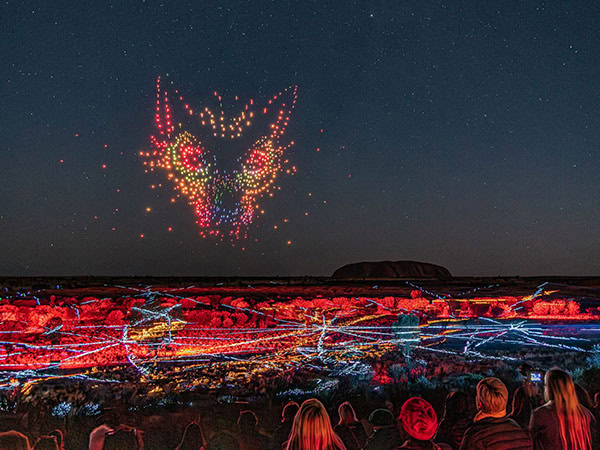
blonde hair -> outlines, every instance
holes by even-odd
[[[335,433],[332,428],[329,416],[321,402],[316,399],[309,399],[302,404],[294,419],[292,427],[286,447],[286,450],[347,450],[341,440]]]
[[[505,412],[508,399],[508,392],[506,387],[500,379],[492,377],[488,377],[480,381],[477,386],[477,397],[476,395],[477,406],[483,413],[494,414]]]
[[[559,433],[563,448],[571,448],[574,450],[584,450],[591,449],[591,436],[589,419],[577,397],[574,384],[570,375],[565,371],[558,369],[553,369],[548,371],[545,377],[545,399],[553,403],[559,424]]]

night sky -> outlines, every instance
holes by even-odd
[[[327,275],[343,264],[364,260],[419,260],[443,265],[456,275],[598,275],[600,271],[600,44],[600,7],[594,2],[511,2],[386,1],[118,2],[27,1],[3,2],[0,21],[0,174],[0,275]],[[138,151],[149,149],[154,128],[155,80],[167,76],[194,107],[215,106],[215,89],[224,97],[225,106],[234,111],[233,97],[263,101],[290,85],[299,85],[298,101],[285,136],[296,143],[286,156],[297,169],[295,175],[281,175],[274,197],[260,203],[265,211],[248,230],[248,239],[233,243],[200,238],[193,210],[183,199],[171,204],[173,192],[163,172],[146,173]],[[247,149],[233,143],[219,146],[219,152],[235,159]]]

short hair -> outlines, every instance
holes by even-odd
[[[0,450],[30,450],[30,444],[28,438],[20,432],[13,430],[9,431],[0,433]]]
[[[477,386],[477,406],[483,413],[496,413],[505,412],[508,400],[508,392],[506,387],[500,379],[493,377],[488,377],[480,381]]]
[[[370,415],[368,421],[374,426],[382,427],[394,425],[394,417],[390,411],[386,409],[381,408],[373,411]]]
[[[282,422],[292,422],[295,416],[299,409],[299,404],[293,401],[289,401],[284,407],[282,413]]]
[[[240,412],[238,419],[238,425],[241,431],[245,431],[255,429],[258,424],[258,419],[255,413],[251,410],[244,410]]]

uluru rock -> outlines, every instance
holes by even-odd
[[[429,263],[410,261],[380,261],[378,262],[362,262],[349,264],[337,269],[333,274],[331,278],[422,278],[445,279],[452,278],[451,272],[444,267]]]

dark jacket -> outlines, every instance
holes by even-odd
[[[254,430],[245,430],[247,431],[238,433],[238,437],[240,444],[240,450],[263,450],[268,448],[270,444],[270,440],[264,435]]]
[[[357,422],[349,425],[336,425],[334,429],[335,432],[343,442],[347,450],[361,450],[364,448],[368,438],[366,433],[361,423]]]
[[[395,425],[391,425],[391,426],[379,428],[374,433],[368,440],[363,450],[394,450],[398,446],[402,445],[403,440]]]
[[[274,432],[271,442],[271,450],[281,450],[284,443],[288,440],[292,427],[292,420],[284,422],[279,425]]]
[[[553,403],[548,403],[532,411],[530,426],[530,430],[535,442],[535,446],[536,450],[555,450],[553,449],[563,450],[559,431],[560,427]],[[584,407],[582,407],[590,423],[590,429],[592,441],[592,448],[597,448],[597,426],[596,421],[592,413]],[[572,446],[568,443],[567,450],[571,450]]]
[[[533,443],[529,432],[519,427],[515,421],[507,417],[499,418],[494,418],[488,417],[475,422],[466,431],[459,450],[533,450]]]

